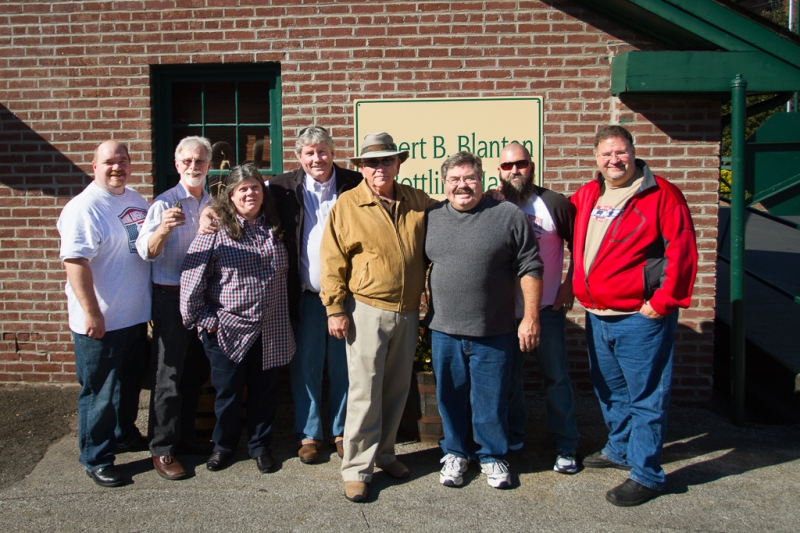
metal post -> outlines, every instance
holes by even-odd
[[[800,34],[800,25],[798,25],[798,19],[800,19],[800,15],[796,0],[789,0],[789,29],[797,34]],[[798,92],[795,90],[792,101],[792,112],[798,112]]]
[[[731,237],[730,248],[731,254],[730,275],[731,331],[730,341],[732,356],[732,405],[733,423],[737,425],[745,425],[745,330],[744,307],[744,254],[745,250],[744,217],[745,206],[744,175],[744,151],[746,112],[746,91],[747,83],[739,73],[736,77],[731,83],[732,98],[731,143],[732,151],[731,172],[731,206],[730,221]]]

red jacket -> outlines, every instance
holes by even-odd
[[[685,199],[680,190],[662,178],[654,175],[643,161],[636,159],[636,164],[645,175],[639,191],[634,195],[606,232],[595,258],[587,273],[584,268],[584,254],[587,229],[592,210],[601,194],[602,175],[598,173],[593,181],[581,187],[570,199],[577,209],[573,246],[574,273],[573,278],[573,290],[580,303],[587,309],[610,309],[627,312],[638,311],[646,300],[660,315],[667,315],[680,307],[687,308],[690,304],[692,290],[696,275],[698,258],[693,222]]]

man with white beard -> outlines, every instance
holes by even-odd
[[[554,471],[564,474],[575,474],[578,470],[576,455],[579,436],[575,420],[573,391],[568,371],[568,357],[565,339],[566,312],[573,306],[572,275],[571,269],[562,284],[564,242],[571,246],[576,209],[564,196],[536,185],[533,180],[534,164],[527,149],[515,142],[506,146],[501,153],[499,173],[502,184],[502,193],[505,199],[515,204],[524,212],[534,228],[539,245],[541,258],[544,263],[543,290],[540,313],[540,343],[533,351],[544,379],[546,391],[547,425],[556,449]],[[523,378],[523,368],[526,355],[516,346],[509,393],[508,420],[508,441],[510,450],[520,450],[523,446],[525,421],[526,417]],[[518,322],[522,316],[522,303],[518,290],[516,315]]]
[[[161,477],[171,480],[183,479],[188,475],[178,460],[174,457],[175,453],[204,454],[211,453],[210,445],[196,441],[194,429],[200,386],[209,378],[209,363],[195,331],[186,329],[183,325],[179,307],[181,265],[199,227],[201,211],[211,199],[204,189],[212,152],[210,140],[192,135],[181,140],[175,151],[175,164],[180,176],[179,183],[156,198],[151,205],[136,243],[137,251],[142,258],[153,263],[151,273],[153,285],[153,344],[151,370],[152,381],[148,438],[154,467]]]

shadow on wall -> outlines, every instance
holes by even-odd
[[[10,188],[28,197],[42,196],[47,197],[72,198],[84,189],[93,178],[79,167],[4,106],[0,103],[0,184]],[[70,142],[65,137],[64,142]],[[69,135],[80,136],[76,133]]]

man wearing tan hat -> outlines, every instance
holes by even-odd
[[[434,202],[423,191],[395,182],[401,164],[409,157],[408,151],[399,151],[388,133],[366,134],[359,157],[350,158],[366,179],[355,188],[342,194],[330,212],[321,247],[321,300],[327,311],[329,332],[333,336],[346,339],[349,382],[342,468],[346,499],[356,502],[365,501],[375,465],[394,478],[406,478],[410,472],[395,456],[394,443],[409,389],[414,353],[418,334],[420,297],[425,285],[424,228],[425,209]]]

